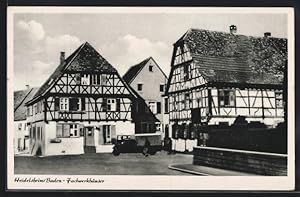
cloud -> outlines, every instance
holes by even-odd
[[[82,44],[82,43],[78,37],[67,34],[63,34],[65,35],[54,36],[56,37],[47,36],[45,39],[45,50],[48,52],[58,51],[63,51],[71,53],[78,47]]]
[[[19,20],[16,25],[14,48],[14,61],[16,88],[20,89],[24,88],[24,83],[33,86],[40,86],[50,75],[55,69],[58,65],[60,60],[60,51],[65,51],[67,56],[71,54],[74,50],[82,44],[81,40],[77,37],[69,34],[55,35],[48,35],[45,31],[43,25],[33,20],[27,21]]]
[[[29,37],[33,40],[38,40],[38,41],[43,39],[45,35],[45,32],[43,26],[39,23],[33,20],[32,20],[28,22],[21,20],[17,23],[17,27],[21,30],[27,33]]]
[[[122,76],[128,69],[131,66],[138,63],[144,59],[148,58],[148,57],[152,56],[162,69],[167,73],[169,70],[169,64],[171,56],[170,51],[172,51],[169,46],[165,43],[160,41],[152,41],[146,38],[140,38],[135,36],[131,34],[128,34],[119,38],[114,42],[109,44],[103,45],[99,51],[104,57],[108,59],[112,65],[117,67],[116,68]]]

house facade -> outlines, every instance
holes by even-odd
[[[152,57],[150,57],[135,65],[130,67],[128,71],[124,74],[123,78],[139,96],[143,99],[145,103],[145,107],[139,107],[146,111],[145,112],[149,111],[154,114],[158,122],[142,120],[136,124],[136,133],[146,133],[161,132],[163,138],[165,130],[168,126],[168,107],[168,102],[167,97],[164,97],[165,88],[167,81],[167,77],[160,67]]]
[[[30,139],[29,144],[29,153],[32,155],[41,155],[46,156],[51,155],[82,154],[86,152],[112,152],[112,140],[117,138],[118,135],[133,135],[135,128],[132,116],[131,109],[136,96],[130,88],[119,75],[116,69],[99,54],[88,42],[83,44],[66,59],[62,51],[60,64],[54,72],[49,78],[39,89],[32,99],[26,103],[27,109],[27,119]]]
[[[37,90],[37,88],[30,88],[28,87],[27,89],[14,92],[14,144],[14,154],[17,155],[21,155],[28,154],[29,150],[29,131],[27,126],[26,115],[26,110],[25,103],[31,99],[34,95]]]
[[[259,122],[273,127],[284,121],[283,82],[284,76],[284,72],[287,62],[287,40],[285,39],[271,37],[269,32],[261,37],[254,37],[235,34],[237,30],[236,26],[232,25],[229,33],[195,29],[190,29],[175,43],[171,63],[171,71],[166,89],[166,93],[169,98],[169,113],[171,134],[173,141],[173,148],[179,151],[191,151],[195,145],[201,145],[201,139],[209,137],[206,130],[209,125],[232,125],[237,118],[241,116],[249,123],[253,122],[255,123]]]

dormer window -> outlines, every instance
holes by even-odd
[[[151,65],[149,65],[149,71],[152,72],[153,72],[153,66]]]

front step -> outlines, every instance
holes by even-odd
[[[84,152],[87,153],[96,153],[96,149],[95,146],[85,146],[84,148]]]

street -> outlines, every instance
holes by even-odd
[[[146,157],[140,153],[131,153],[121,154],[118,156],[114,156],[109,153],[89,153],[82,155],[51,156],[47,157],[15,157],[15,174],[52,174],[75,175],[191,175],[186,173],[168,169],[169,164],[192,164],[192,155],[182,154],[179,153],[170,155],[163,151],[157,153],[154,155],[150,155]]]

